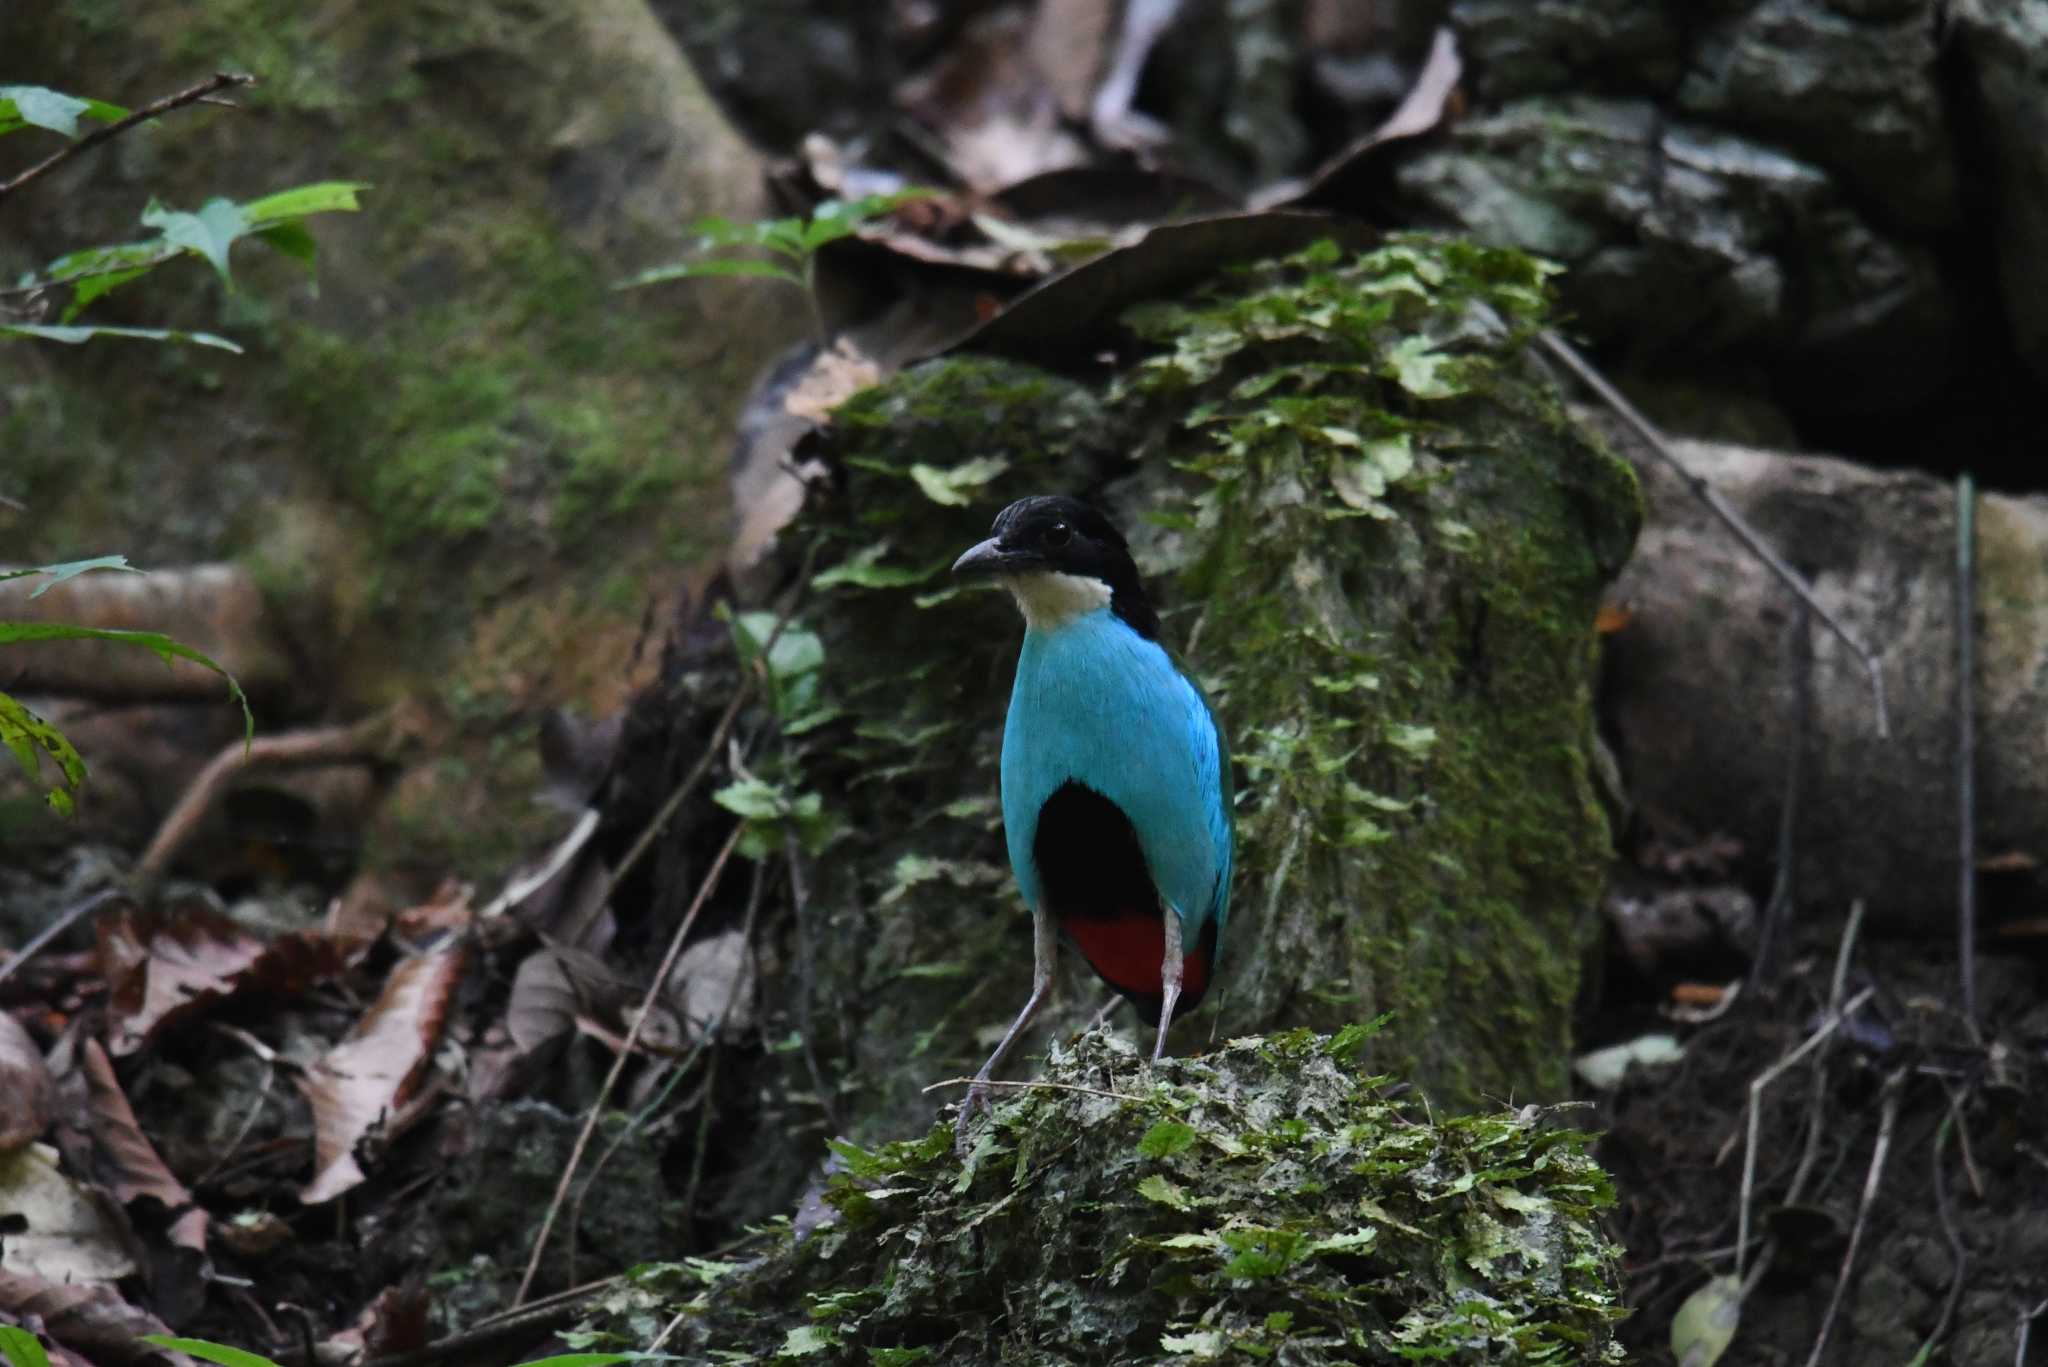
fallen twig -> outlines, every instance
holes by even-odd
[[[1838,953],[1831,989],[1830,1008],[1827,1018],[1806,1040],[1750,1082],[1743,1174],[1739,1198],[1736,1276],[1741,1277],[1748,1247],[1760,1129],[1760,1110],[1763,1091],[1772,1082],[1833,1036],[1842,1023],[1875,993],[1875,987],[1866,987],[1845,1005],[1840,1000],[1846,984],[1847,969],[1864,914],[1864,903],[1854,902]],[[1802,1161],[1801,1179],[1807,1165]]]
[[[356,762],[392,762],[416,730],[416,713],[400,704],[352,724],[313,728],[229,744],[207,764],[162,822],[136,866],[131,879],[139,894],[146,896],[237,775],[260,766],[295,767]]]
[[[2045,1298],[2029,1310],[2022,1310],[2019,1317],[2016,1335],[2017,1342],[2014,1367],[2026,1367],[2031,1324],[2036,1319],[2048,1312],[2048,1298]]]
[[[1961,1296],[1968,1259],[1967,1251],[1955,1224],[1949,1198],[1943,1160],[1950,1135],[1959,1125],[1961,1110],[1958,1095],[1951,1090],[1948,1094],[1949,1111],[1938,1131],[1933,1149],[1932,1175],[1937,1211],[1950,1251],[1952,1263],[1951,1279],[1940,1318],[1916,1355],[1916,1361],[1931,1361],[1933,1353],[1946,1336]]]
[[[4,981],[33,958],[36,954],[66,931],[71,925],[113,900],[129,896],[127,889],[111,888],[92,894],[70,907],[0,965],[0,983]]]
[[[1879,1128],[1856,1216],[1827,1310],[1806,1367],[1819,1367],[1826,1349],[1827,1342],[1850,1281],[1856,1256],[1866,1228],[1868,1215],[1881,1181],[1883,1169],[1891,1144],[1908,1068],[1899,1068],[1885,1079],[1883,1105]]]
[[[1554,331],[1546,330],[1539,334],[1540,343],[1631,427],[1656,456],[1677,472],[1693,493],[1779,580],[1785,584],[1862,663],[1867,673],[1874,700],[1877,733],[1882,739],[1889,736],[1887,705],[1879,658],[1819,601],[1810,583],[1771,547],[1715,488],[1684,466],[1660,431],[1574,348]]]
[[[1957,647],[1956,712],[1957,716],[1958,890],[1958,926],[1961,1008],[1973,1042],[1981,1046],[1983,1040],[1978,1021],[1975,970],[1977,919],[1976,801],[1975,778],[1975,630],[1974,481],[1967,472],[1957,478],[1955,619]]]
[[[100,127],[71,142],[48,157],[0,185],[0,201],[75,157],[136,127],[181,107],[199,102],[222,103],[208,98],[220,90],[255,84],[255,77],[247,74],[217,73],[207,80],[136,110],[117,122]]]

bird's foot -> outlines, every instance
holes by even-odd
[[[987,1075],[983,1074],[974,1080],[966,1096],[960,1104],[956,1120],[955,1147],[956,1155],[964,1159],[971,1148],[969,1139],[972,1122],[977,1113],[992,1113],[992,1104]]]

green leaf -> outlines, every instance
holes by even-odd
[[[258,1354],[200,1339],[183,1338],[165,1334],[140,1335],[143,1341],[228,1367],[279,1367],[273,1360]]]
[[[309,214],[329,212],[354,212],[360,209],[356,194],[373,187],[366,183],[339,181],[313,183],[274,193],[244,203],[238,207],[247,222],[258,227],[268,226],[282,220],[299,218]]]
[[[805,283],[801,275],[775,263],[752,258],[716,258],[697,262],[681,263],[645,270],[613,286],[620,290],[636,288],[678,279],[702,277],[762,277],[780,279],[804,289]]]
[[[39,127],[72,139],[77,136],[77,122],[80,117],[88,117],[107,123],[117,122],[130,113],[125,108],[101,101],[71,96],[45,87],[21,85],[0,85],[0,136],[28,127]]]
[[[1351,1022],[1340,1028],[1323,1047],[1324,1053],[1341,1061],[1350,1061],[1356,1056],[1366,1042],[1379,1033],[1392,1018],[1393,1013],[1388,1011],[1367,1022]]]
[[[1178,1210],[1188,1210],[1192,1208],[1192,1203],[1185,1190],[1160,1174],[1152,1174],[1141,1180],[1136,1187],[1137,1193],[1148,1199]]]
[[[839,1346],[840,1340],[831,1330],[817,1326],[802,1326],[788,1330],[783,1343],[778,1351],[779,1355],[801,1357],[828,1351]]]
[[[1172,1156],[1190,1148],[1197,1139],[1197,1131],[1182,1122],[1162,1120],[1151,1126],[1138,1142],[1138,1151],[1148,1157],[1159,1158]]]
[[[1740,1323],[1742,1292],[1741,1282],[1736,1277],[1724,1275],[1712,1278],[1682,1302],[1672,1322],[1670,1340],[1672,1353],[1681,1367],[1713,1367],[1731,1343]]]
[[[648,1354],[636,1352],[580,1352],[555,1355],[520,1364],[520,1367],[608,1367],[612,1364],[665,1359],[671,1358],[666,1354]]]
[[[942,567],[938,563],[920,570],[881,565],[880,561],[890,548],[889,542],[881,542],[863,549],[841,564],[816,574],[811,582],[814,589],[824,589],[844,584],[862,588],[883,589],[907,587],[928,581]]]
[[[238,344],[211,333],[169,329],[80,325],[43,325],[0,323],[0,336],[16,335],[76,345],[98,337],[113,337],[160,341],[180,341],[221,349],[240,355],[243,350]]]
[[[33,598],[39,597],[49,589],[67,580],[90,571],[103,569],[124,571],[139,574],[144,572],[128,564],[124,555],[110,555],[91,559],[31,568],[0,572],[0,582],[13,579],[40,575],[49,577],[50,582],[38,586],[29,596]]]
[[[788,814],[791,801],[782,787],[748,776],[724,787],[713,793],[714,803],[747,820],[774,820]]]
[[[74,811],[73,794],[86,780],[86,767],[75,747],[58,729],[34,714],[10,695],[0,691],[0,745],[4,745],[32,781],[40,779],[42,757],[46,754],[55,762],[62,780],[46,792],[46,803],[60,815],[68,817]]]
[[[1163,1334],[1160,1341],[1161,1348],[1166,1352],[1184,1354],[1197,1358],[1222,1357],[1228,1343],[1223,1333],[1215,1330],[1200,1330],[1183,1335]]]
[[[925,1347],[871,1347],[867,1350],[871,1367],[912,1367],[929,1359],[933,1350]]]
[[[309,230],[301,222],[289,221],[274,224],[254,230],[253,236],[280,253],[305,265],[311,274],[316,264],[317,245]]]
[[[1456,382],[1448,371],[1456,358],[1435,349],[1425,336],[1412,335],[1404,338],[1391,349],[1386,360],[1386,372],[1404,389],[1419,399],[1443,399],[1464,392],[1464,386]]]
[[[143,225],[160,229],[164,241],[200,256],[212,265],[224,283],[231,285],[228,257],[232,244],[254,226],[241,206],[223,197],[216,197],[207,201],[196,213],[172,210],[153,199],[142,214]]]
[[[1437,741],[1437,732],[1433,726],[1396,722],[1389,722],[1385,729],[1385,736],[1388,743],[1412,758],[1419,759],[1427,755]]]
[[[74,280],[72,297],[59,318],[59,324],[69,324],[89,305],[121,285],[148,273],[150,265],[91,275]]]
[[[9,1325],[0,1325],[0,1356],[4,1356],[10,1367],[49,1367],[49,1360],[38,1338],[24,1329]]]
[[[0,621],[0,643],[41,640],[90,639],[133,645],[153,651],[168,664],[175,659],[184,659],[218,674],[226,681],[232,698],[241,705],[245,717],[245,741],[253,738],[253,713],[238,681],[221,666],[202,652],[159,632],[81,627],[69,624],[33,622],[28,623]]]
[[[977,457],[945,469],[922,463],[912,464],[908,473],[928,499],[938,504],[957,507],[966,506],[972,501],[972,493],[1009,469],[1009,461],[995,457]]]

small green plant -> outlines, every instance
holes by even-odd
[[[700,253],[757,249],[769,255],[723,255],[651,268],[620,282],[615,288],[632,289],[679,279],[719,276],[746,276],[781,280],[803,290],[810,305],[818,339],[822,345],[828,335],[816,293],[816,255],[824,246],[854,234],[863,225],[905,203],[934,195],[932,190],[915,188],[848,201],[828,200],[816,205],[809,215],[741,223],[715,216],[699,219],[691,226]]]
[[[280,1367],[267,1356],[202,1339],[180,1337],[164,1334],[140,1335],[143,1342],[226,1367]],[[50,1367],[49,1357],[36,1336],[21,1328],[0,1325],[0,1355],[10,1367]],[[621,1352],[585,1352],[556,1355],[522,1364],[521,1367],[605,1367],[631,1361],[675,1361],[671,1355]]]
[[[93,302],[171,260],[192,255],[209,263],[229,289],[234,288],[228,259],[233,246],[244,238],[259,241],[313,269],[316,247],[303,221],[312,214],[357,210],[362,183],[335,181],[300,186],[240,203],[216,196],[193,212],[174,210],[152,199],[141,214],[141,224],[156,234],[136,241],[81,249],[59,257],[42,270],[25,272],[13,286],[0,290],[0,337],[17,336],[73,344],[101,337],[186,342],[241,353],[239,345],[214,333],[178,329],[80,324],[73,320]],[[220,76],[136,114],[107,102],[76,97],[40,86],[0,85],[0,136],[29,129],[45,130],[73,140],[73,145],[0,186],[0,200],[27,185],[66,156],[158,112],[201,98],[195,92],[247,83],[247,78]],[[80,119],[94,119],[109,127],[80,136]],[[43,321],[50,305],[61,298],[63,306],[56,322]]]
[[[5,692],[0,692],[0,740],[32,780],[41,781],[41,761],[47,757],[57,769],[58,781],[47,790],[46,801],[58,814],[68,816],[74,811],[74,796],[87,776],[83,759],[63,733]],[[253,714],[241,687],[232,675],[205,654],[162,633],[89,627],[55,622],[20,622],[0,620],[0,645],[49,640],[103,640],[153,651],[168,664],[173,659],[187,659],[221,675],[245,714],[245,741],[253,736]],[[105,570],[141,573],[117,555],[0,573],[0,582],[36,576],[49,579],[28,596],[35,598],[59,583],[90,571]]]

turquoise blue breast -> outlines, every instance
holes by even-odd
[[[1105,608],[1079,616],[1050,631],[1026,630],[1006,723],[1002,754],[1002,798],[1008,851],[1020,889],[1033,910],[1039,909],[1043,886],[1032,855],[1040,809],[1061,785],[1077,780],[1115,803],[1132,822],[1156,889],[1182,916],[1185,953],[1194,951],[1204,923],[1213,918],[1220,931],[1227,916],[1232,848],[1217,724],[1201,695],[1156,642],[1145,640]]]

